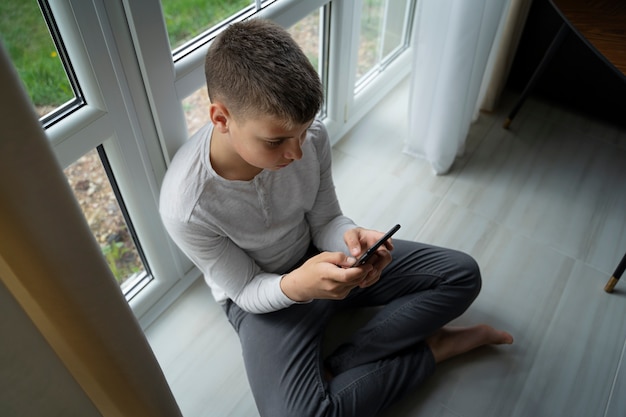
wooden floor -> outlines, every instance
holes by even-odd
[[[427,162],[401,154],[407,132],[405,112],[408,88],[403,85],[334,149],[334,173],[337,191],[345,213],[364,226],[385,230],[397,222],[403,225],[397,236],[464,250],[476,257],[483,271],[483,290],[473,306],[456,322],[460,324],[487,322],[512,332],[516,340],[513,346],[484,348],[443,363],[431,379],[407,399],[385,413],[384,417],[415,416],[440,417],[623,417],[626,413],[626,371],[623,362],[626,334],[626,277],[611,295],[602,292],[605,283],[626,250],[626,131],[530,99],[524,106],[508,131],[501,129],[502,115],[482,115],[472,128],[465,156],[458,159],[449,175],[435,176]],[[146,332],[185,417],[213,416],[258,417],[243,371],[238,340],[202,281],[196,283]]]

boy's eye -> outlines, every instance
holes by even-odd
[[[274,148],[279,147],[282,143],[284,141],[265,141],[266,146],[271,147],[269,148]]]

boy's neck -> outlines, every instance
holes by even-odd
[[[222,177],[228,180],[250,181],[263,170],[248,164],[233,148],[226,134],[220,132],[213,128],[211,139],[209,154],[211,166],[216,173]]]

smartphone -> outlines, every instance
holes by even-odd
[[[397,224],[389,230],[386,234],[369,248],[368,248],[366,252],[362,254],[352,266],[353,267],[357,266],[362,265],[367,262],[371,256],[375,253],[378,248],[383,244],[395,233],[399,230],[401,226]]]

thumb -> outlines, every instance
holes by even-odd
[[[356,262],[356,258],[345,254],[341,252],[324,252],[319,255],[320,257],[320,261],[331,263],[340,267],[350,267]]]

